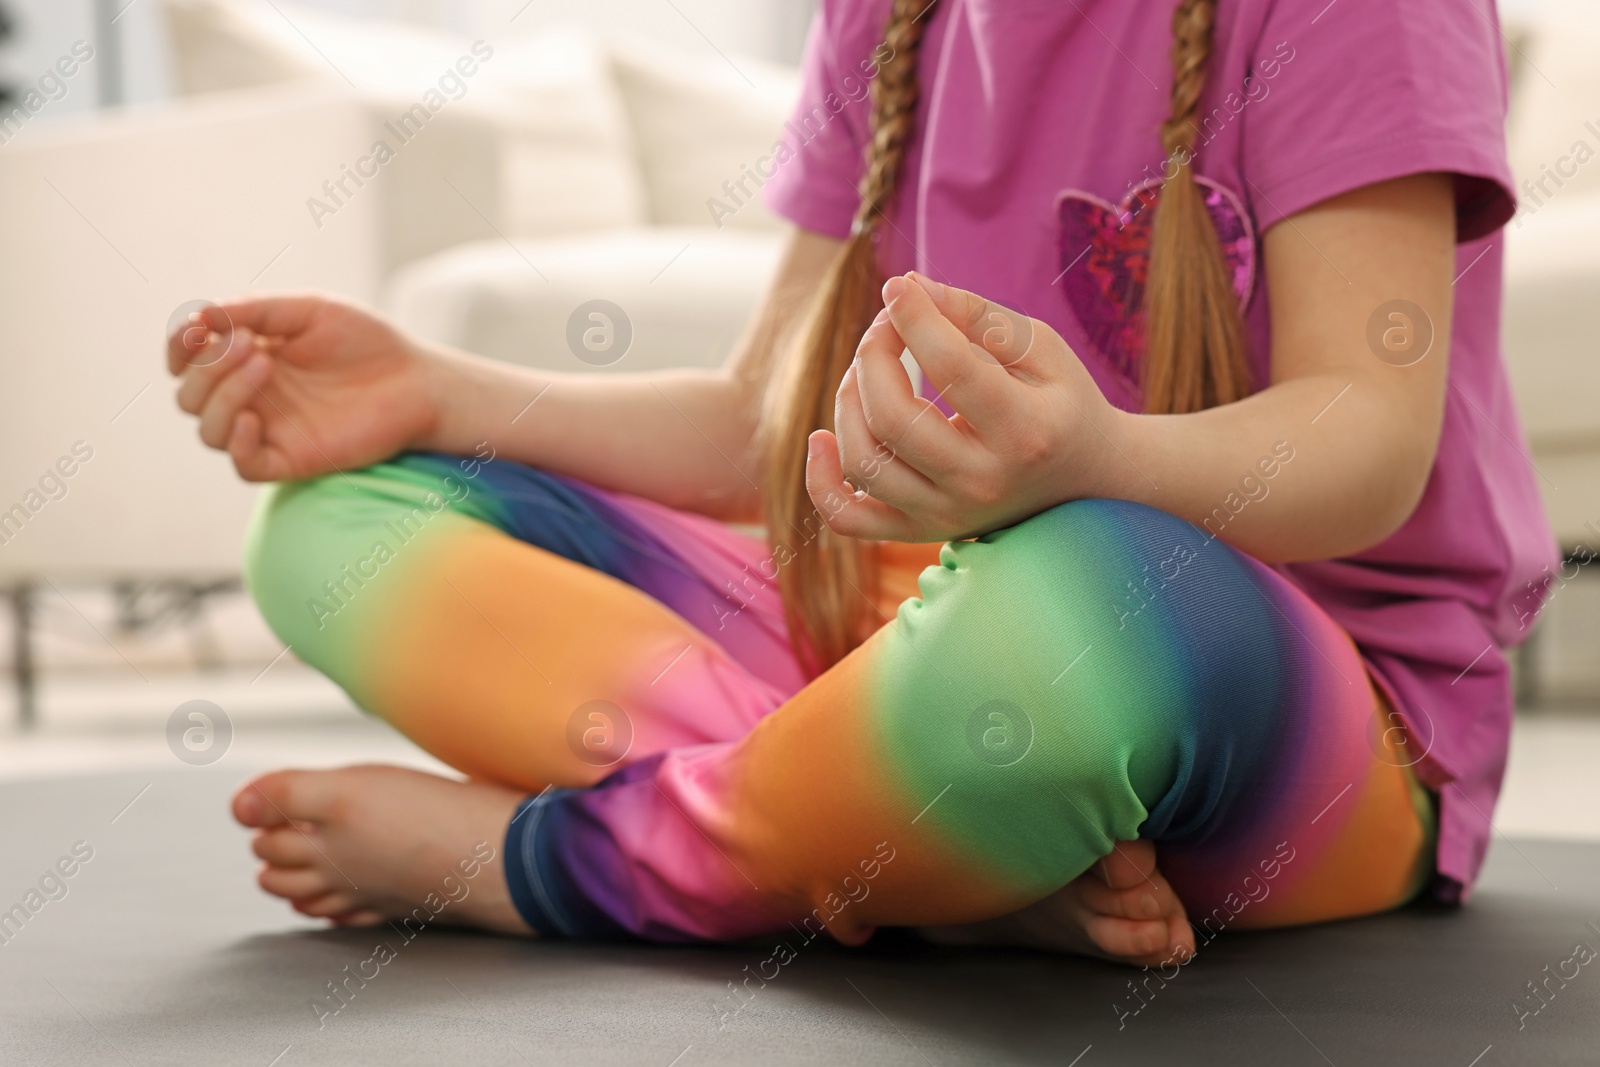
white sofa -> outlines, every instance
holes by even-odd
[[[1544,503],[1563,549],[1578,561],[1600,554],[1600,377],[1594,357],[1600,332],[1600,145],[1600,70],[1593,58],[1600,50],[1600,15],[1587,0],[1560,6],[1549,3],[1541,20],[1515,27],[1510,50],[1514,79],[1510,133],[1512,163],[1521,187],[1522,208],[1507,232],[1504,340],[1508,367]],[[1593,581],[1594,567],[1575,571],[1570,561],[1554,579],[1540,624],[1519,658],[1523,706],[1575,702],[1591,707],[1600,696],[1600,582]]]
[[[567,320],[580,303],[600,297],[621,306],[633,324],[633,345],[606,373],[716,362],[727,352],[776,262],[780,223],[757,203],[715,228],[704,202],[770,146],[798,88],[794,72],[742,57],[725,64],[601,42],[575,29],[480,43],[326,16],[263,0],[168,0],[181,98],[155,107],[30,123],[0,150],[0,348],[9,364],[0,398],[0,513],[11,507],[79,439],[95,450],[59,500],[49,500],[0,542],[0,584],[44,576],[83,578],[234,574],[254,490],[235,479],[225,458],[197,447],[192,421],[176,412],[161,357],[166,320],[181,302],[248,291],[308,287],[338,291],[385,307],[409,329],[488,354],[558,368],[587,369],[565,344]],[[413,138],[396,124],[420,103],[427,121]],[[365,163],[378,139],[390,143],[393,161]],[[361,167],[378,172],[358,187],[348,173]],[[429,114],[427,92],[450,79]]]
[[[1600,93],[1600,15],[1589,3],[1551,10],[1545,21],[1522,26],[1510,54],[1515,77],[1509,138],[1513,166],[1522,189],[1520,213],[1507,230],[1507,290],[1504,337],[1508,365],[1547,507],[1560,542],[1569,550],[1584,546],[1600,556],[1600,375],[1595,358],[1600,332]]]

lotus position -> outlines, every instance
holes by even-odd
[[[510,935],[689,942],[766,936],[862,943],[880,926],[913,927],[937,942],[1027,944],[1148,965],[1187,960],[1222,932],[1367,916],[1425,895],[1458,904],[1478,876],[1506,754],[1511,708],[1506,655],[1539,607],[1539,574],[1554,559],[1497,348],[1502,228],[1514,208],[1503,140],[1504,74],[1497,29],[1466,0],[1347,0],[1328,6],[1232,0],[1018,5],[990,0],[823,0],[805,57],[804,92],[760,192],[793,225],[765,300],[721,369],[606,376],[509,366],[405,335],[368,310],[319,294],[248,297],[210,308],[168,345],[180,406],[263,494],[243,565],[262,614],[294,652],[462,777],[375,766],[270,773],[243,786],[232,807],[263,863],[259,883],[303,913],[354,926],[414,914],[452,871],[475,873],[439,918]],[[565,365],[560,338],[533,339],[542,368]]]

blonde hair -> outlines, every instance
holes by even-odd
[[[805,487],[806,440],[815,429],[834,429],[834,397],[861,337],[881,308],[882,275],[875,254],[876,236],[893,198],[903,158],[913,133],[918,100],[917,52],[934,0],[893,0],[883,37],[888,55],[871,87],[870,133],[852,232],[823,279],[797,340],[768,387],[762,422],[766,483],[764,499],[770,541],[789,564],[779,567],[779,582],[793,645],[807,667],[817,672],[840,660],[876,628],[876,577],[871,546],[831,533],[816,512]],[[1194,174],[1194,121],[1211,54],[1216,0],[1179,0],[1172,19],[1172,85],[1169,115],[1159,130],[1170,174],[1155,208],[1146,294],[1147,330],[1143,388],[1147,413],[1186,413],[1238,400],[1250,391],[1242,317],[1220,243]]]

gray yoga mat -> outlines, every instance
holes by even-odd
[[[430,928],[407,944],[391,931],[320,931],[256,889],[245,835],[228,821],[224,805],[240,769],[190,768],[183,771],[0,783],[0,908],[16,903],[65,857],[74,874],[0,949],[0,1064],[227,1064],[286,1067],[326,1064],[619,1064],[666,1067],[718,1064],[1050,1064],[1095,1067],[1108,1064],[1392,1064],[1482,1067],[1600,1063],[1600,959],[1582,964],[1578,945],[1600,951],[1600,845],[1496,840],[1479,893],[1461,912],[1419,908],[1373,919],[1267,934],[1231,934],[1218,939],[1163,988],[1153,979],[1137,1001],[1127,985],[1138,972],[1090,961],[1019,952],[936,949],[891,936],[854,952],[818,942],[804,949],[751,997],[729,991],[771,954],[759,947],[673,948],[520,942]],[[335,1016],[318,1013],[329,983],[372,956],[380,939],[395,953]],[[93,859],[73,865],[73,845],[92,847]]]

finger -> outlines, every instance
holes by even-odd
[[[817,430],[809,438],[806,472],[806,489],[819,514],[832,531],[843,536],[872,540],[906,540],[910,538],[910,523],[904,513],[863,493],[859,493],[845,481],[835,436],[824,430]]]
[[[209,324],[202,312],[193,312],[173,329],[167,338],[167,365],[170,373],[176,376],[183,375],[188,368],[207,366],[217,361],[226,351],[232,336],[232,328],[218,329]]]
[[[241,330],[232,333],[225,344],[219,341],[205,349],[206,357],[182,368],[176,399],[179,408],[189,414],[199,414],[216,385],[240,366],[256,352],[255,339],[251,332]],[[216,358],[211,358],[212,354],[221,352]]]
[[[885,313],[865,334],[857,350],[855,383],[869,432],[917,470],[937,482],[937,474],[958,470],[969,443],[932,402],[916,396],[912,382],[900,357],[905,345]]]
[[[959,329],[968,340],[992,356],[997,363],[1008,368],[1021,368],[1048,327],[1025,315],[968,291],[941,283],[917,272],[906,275],[925,292],[939,312]]]
[[[267,445],[264,439],[261,418],[255,411],[247,408],[241,411],[235,419],[227,449],[238,473],[245,480],[255,482],[283,481],[289,478],[292,473],[287,458],[279,451]]]
[[[222,379],[211,391],[199,413],[199,436],[207,446],[220,449],[226,447],[231,439],[233,423],[245,404],[257,395],[259,388],[272,373],[272,360],[264,354],[255,353],[244,360],[237,369]]]
[[[234,420],[226,448],[238,472],[248,479],[246,471],[257,466],[263,448],[261,417],[252,410],[247,409],[239,412]]]
[[[1125,889],[1146,883],[1156,871],[1157,865],[1155,848],[1153,842],[1146,840],[1115,841],[1112,850],[1095,865],[1096,872],[1105,884],[1116,889]]]
[[[873,497],[906,512],[925,511],[937,501],[937,489],[929,479],[898,458],[893,449],[881,443],[868,427],[862,407],[855,367],[846,373],[837,393],[835,413],[835,430],[844,477],[847,483],[866,490]]]
[[[984,348],[971,342],[961,328],[944,315],[922,287],[900,276],[886,282],[883,292],[891,323],[935,389],[956,411],[980,428],[1000,420],[1009,407],[1007,394],[1014,385],[1009,375]]]
[[[222,324],[230,323],[236,328],[242,328],[271,337],[288,337],[304,332],[312,322],[319,307],[327,304],[329,297],[309,293],[279,295],[231,300],[207,309],[202,313],[207,322]]]

